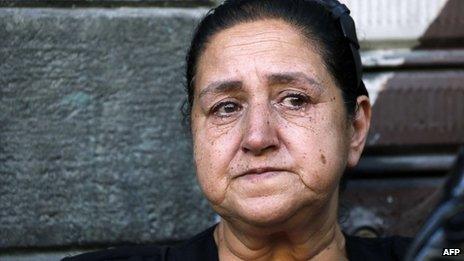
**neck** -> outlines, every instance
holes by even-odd
[[[336,207],[333,209],[333,204],[328,204],[332,206],[314,216],[314,208],[308,207],[282,223],[269,226],[262,226],[258,227],[232,218],[223,218],[216,228],[214,235],[218,248],[220,260],[336,260],[341,260],[346,259],[345,248],[345,239],[337,222]]]

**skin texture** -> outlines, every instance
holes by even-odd
[[[370,105],[367,96],[358,97],[358,110],[353,120],[347,116],[340,89],[324,66],[320,56],[309,42],[292,26],[278,20],[263,20],[240,24],[220,32],[212,37],[200,59],[195,80],[194,102],[192,108],[192,130],[194,145],[194,155],[200,186],[214,209],[222,218],[214,234],[221,260],[325,260],[333,258],[339,260],[345,256],[344,238],[337,223],[338,183],[344,170],[357,164],[366,139],[370,118]]]

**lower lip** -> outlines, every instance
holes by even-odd
[[[259,173],[251,174],[247,174],[239,177],[239,178],[247,180],[253,182],[261,181],[262,180],[271,178],[276,176],[282,173],[281,171],[270,171],[257,174]]]

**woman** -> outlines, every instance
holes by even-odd
[[[219,223],[184,243],[173,247],[149,247],[120,249],[79,256],[84,259],[138,258],[152,258],[158,260],[396,260],[401,258],[406,248],[405,241],[399,238],[369,240],[346,236],[342,232],[337,220],[339,182],[345,169],[356,165],[363,149],[370,123],[371,109],[367,92],[362,82],[357,41],[347,9],[333,1],[273,0],[227,1],[208,13],[197,28],[187,58],[187,79],[188,109],[194,146],[194,156],[199,184],[214,210],[222,217]]]

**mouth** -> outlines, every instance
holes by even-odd
[[[273,175],[278,173],[279,172],[287,171],[287,170],[280,168],[267,167],[263,167],[261,168],[255,168],[248,170],[245,172],[241,174],[236,176],[235,178],[243,177],[247,176],[247,177],[266,176],[273,176]]]

